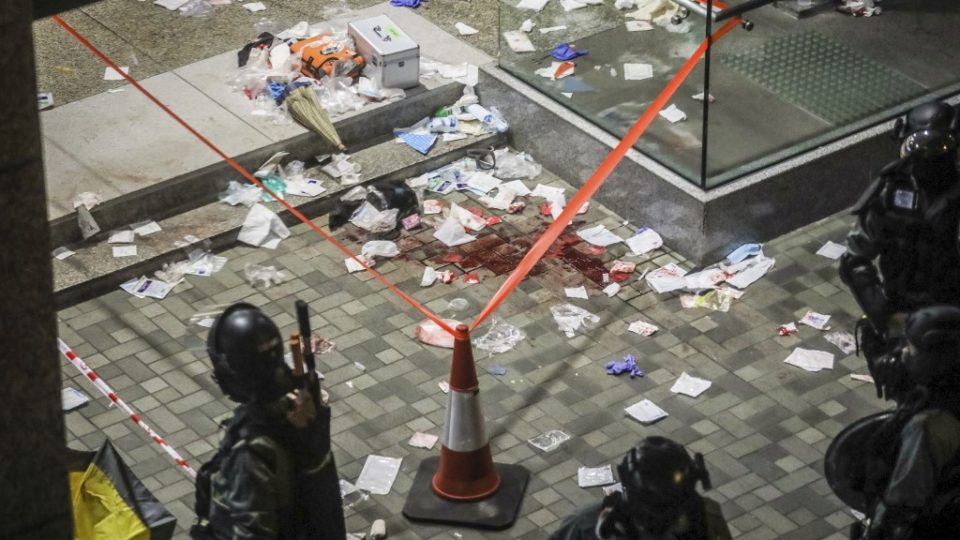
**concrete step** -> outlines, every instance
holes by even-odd
[[[53,260],[55,301],[58,310],[92,298],[114,289],[127,280],[143,275],[150,275],[164,264],[186,259],[185,250],[174,245],[188,234],[209,241],[214,252],[235,245],[238,232],[249,210],[243,206],[232,207],[215,199],[226,183],[225,173],[217,167],[209,171],[198,171],[191,182],[183,181],[177,182],[186,190],[194,184],[212,186],[199,203],[175,213],[175,207],[165,207],[166,217],[158,218],[144,211],[136,212],[126,209],[119,203],[111,211],[109,225],[100,224],[104,232],[90,240],[67,245],[76,254],[64,260]],[[469,149],[503,145],[506,139],[504,135],[493,134],[451,142],[438,141],[429,154],[424,156],[405,145],[396,143],[392,138],[353,153],[353,161],[362,167],[362,184],[409,178],[440,167],[463,157]],[[135,257],[113,258],[112,251],[113,244],[107,244],[107,234],[111,227],[118,228],[150,218],[156,219],[163,231],[135,239],[139,254]],[[326,214],[336,207],[340,195],[354,186],[343,187],[327,178],[327,191],[315,198],[288,196],[287,201],[310,219]],[[259,157],[245,157],[254,167],[273,152],[283,149],[291,152],[292,156],[309,156],[316,146],[316,141],[298,140],[257,152]],[[277,202],[262,203],[275,212],[289,225],[299,220]],[[172,195],[173,187],[165,190]],[[127,220],[118,222],[122,215]],[[149,200],[149,194],[140,196]]]
[[[241,176],[222,160],[218,162],[113,198],[93,208],[91,213],[104,231],[149,218],[157,220],[165,219],[215,201],[231,180],[241,180]],[[407,91],[407,96],[402,100],[361,111],[334,122],[343,142],[353,154],[392,137],[392,129],[410,125],[441,107],[456,101],[462,94],[463,84],[448,82],[430,88],[422,86]],[[283,150],[291,153],[292,159],[302,159],[334,151],[333,147],[311,132],[305,133],[232,157],[248,170],[253,171],[274,153]],[[59,246],[81,241],[75,212],[51,220],[51,245]]]

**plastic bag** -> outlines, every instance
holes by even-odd
[[[360,180],[361,166],[352,162],[350,156],[343,153],[332,155],[331,162],[321,167],[321,170],[335,179],[339,179],[340,183],[345,186],[359,183]],[[352,189],[350,193],[354,192]],[[345,198],[342,200],[349,200]]]
[[[244,268],[244,275],[247,281],[255,288],[268,288],[272,285],[277,285],[285,281],[286,277],[283,273],[279,271],[273,266],[262,266],[254,264],[247,264]]]
[[[447,309],[454,312],[463,311],[469,307],[469,303],[466,299],[462,298],[454,298],[448,302]]]
[[[533,178],[539,175],[542,171],[542,166],[534,161],[532,157],[525,153],[516,153],[508,148],[501,148],[494,152],[496,163],[494,175],[498,178],[506,180],[515,179]]]
[[[352,79],[345,77],[335,77],[324,77],[320,82],[318,92],[318,97],[322,106],[331,115],[339,115],[348,112],[360,110],[368,101],[358,94],[356,89],[352,85]]]
[[[525,332],[518,327],[513,325],[497,316],[492,316],[490,327],[486,334],[474,340],[474,346],[479,349],[494,354],[506,352],[512,349],[521,341],[526,338]]]
[[[399,255],[399,249],[396,243],[392,241],[375,240],[367,242],[361,247],[361,254],[365,257],[370,257],[375,256],[391,258]]]
[[[192,17],[204,17],[210,14],[214,11],[214,7],[210,4],[208,0],[191,0],[191,1],[179,8],[180,15]]]
[[[349,221],[358,227],[367,231],[375,233],[391,231],[396,228],[399,210],[395,208],[381,211],[367,201],[364,201],[362,205],[354,212]]]
[[[591,328],[599,322],[599,317],[577,306],[569,304],[559,304],[551,307],[550,310],[560,330],[569,338],[573,337],[576,331],[582,327],[583,329]]]
[[[551,451],[559,447],[564,442],[570,439],[570,435],[558,430],[551,430],[528,440],[528,443],[545,452]]]
[[[344,508],[350,508],[357,504],[366,500],[369,498],[369,494],[366,492],[359,489],[349,482],[340,478],[339,482],[342,500]]]
[[[578,485],[583,488],[600,486],[612,484],[615,482],[613,475],[611,465],[607,465],[599,467],[579,467],[578,472]]]

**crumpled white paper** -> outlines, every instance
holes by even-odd
[[[367,257],[376,256],[392,258],[399,255],[400,251],[396,243],[392,241],[376,240],[372,241],[369,241],[362,246],[361,250],[361,254]]]
[[[673,263],[670,263],[646,275],[646,281],[655,292],[662,293],[681,289],[686,287],[686,282],[684,278],[686,272]]]
[[[670,389],[671,392],[686,395],[695,398],[710,388],[712,382],[707,380],[691,376],[684,371]]]
[[[451,214],[433,234],[434,238],[438,239],[446,245],[452,247],[468,243],[474,241],[478,237],[466,234],[463,225]]]
[[[663,243],[662,237],[655,231],[647,227],[643,227],[637,231],[636,235],[625,240],[633,255],[639,256],[658,248],[662,247]]]
[[[276,214],[261,204],[254,204],[243,223],[238,236],[238,241],[257,247],[263,247],[275,250],[281,241],[290,235],[290,231]]]
[[[649,400],[645,399],[626,408],[625,412],[630,416],[642,423],[652,423],[669,415],[668,413]]]
[[[576,233],[580,238],[593,245],[605,247],[622,242],[624,240],[601,224],[594,226],[578,230]]]
[[[834,354],[821,351],[797,348],[784,360],[784,363],[790,364],[801,368],[808,371],[815,372],[825,369],[832,369],[834,362]]]

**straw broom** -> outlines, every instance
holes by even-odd
[[[287,108],[293,118],[303,126],[315,132],[342,152],[347,151],[327,113],[321,104],[314,90],[309,87],[300,87],[291,92],[286,99]]]

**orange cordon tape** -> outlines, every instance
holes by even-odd
[[[472,324],[471,331],[482,323],[509,296],[569,224],[578,211],[593,195],[605,181],[666,104],[693,69],[707,49],[708,43],[706,38],[698,48],[627,133],[619,143],[608,155],[583,186],[572,198],[558,217],[531,248]],[[739,18],[733,18],[712,36],[711,43],[715,42],[739,23]]]
[[[158,444],[175,462],[182,470],[192,477],[196,478],[196,472],[169,443],[144,422],[140,416],[116,394],[108,384],[86,365],[84,361],[69,348],[62,339],[58,338],[58,346],[61,353],[109,399],[119,408],[134,422],[144,430],[152,440]]]
[[[133,86],[203,143],[245,178],[271,196],[302,222],[319,234],[338,249],[358,263],[392,291],[428,318],[452,335],[456,335],[455,330],[445,323],[443,319],[434,314],[414,299],[402,291],[371,267],[315,224],[294,207],[276,195],[248,171],[191,126],[162,102],[121,69],[108,57],[58,16],[51,16],[53,20],[93,53],[102,61],[113,69]]]

